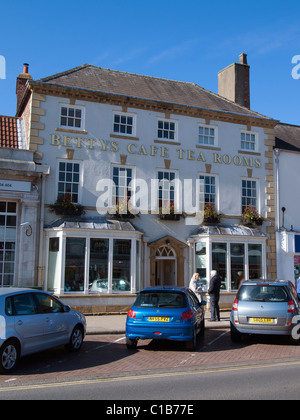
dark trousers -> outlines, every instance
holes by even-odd
[[[220,320],[220,316],[219,301],[220,296],[212,295],[210,295],[210,304],[211,316],[211,320]]]

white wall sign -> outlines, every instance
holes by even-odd
[[[13,191],[30,192],[31,190],[31,182],[20,181],[8,180],[0,180],[0,190],[9,191]]]

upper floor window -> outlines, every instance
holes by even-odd
[[[217,128],[215,127],[204,125],[199,125],[198,130],[198,143],[199,145],[212,146],[216,146],[217,144]]]
[[[257,205],[258,207],[258,203],[257,196],[258,198],[257,189],[257,181],[247,179],[249,180],[242,180],[242,212],[250,205],[256,210],[258,210]]]
[[[160,214],[167,214],[171,213],[175,211],[175,194],[177,193],[176,188],[176,172],[168,171],[158,171],[158,203]]]
[[[172,141],[176,140],[177,137],[176,132],[176,122],[167,120],[158,120],[157,138],[160,140]]]
[[[114,115],[113,128],[113,133],[116,134],[126,135],[131,136],[135,136],[136,132],[135,125],[135,121],[136,119],[134,115],[130,114],[119,113],[115,113]]]
[[[243,150],[252,151],[256,151],[257,145],[257,134],[249,132],[241,132],[241,149]]]
[[[132,191],[131,186],[131,182],[133,178],[133,169],[126,167],[113,167],[113,189],[112,193],[113,201],[116,204],[118,213],[127,213],[129,209],[128,208],[128,203],[131,197]]]
[[[205,175],[200,175],[200,184],[201,188],[200,195],[200,203],[217,205],[216,204],[216,178],[215,176]]]
[[[59,200],[64,200],[68,198],[75,204],[79,202],[80,175],[80,163],[71,162],[67,161],[68,162],[59,162],[58,181],[58,194],[57,196]]]
[[[84,130],[84,109],[83,107],[75,106],[71,106],[66,104],[62,104],[61,106],[60,104],[60,127],[63,128],[71,129]]]

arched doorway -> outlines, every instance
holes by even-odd
[[[174,250],[168,245],[163,245],[157,249],[156,253],[155,264],[155,286],[177,286],[177,273],[176,254]]]
[[[166,236],[148,245],[150,249],[150,285],[153,286],[157,285],[164,286],[170,285],[173,286],[184,286],[184,264],[185,259],[184,254],[188,245],[170,236]]]

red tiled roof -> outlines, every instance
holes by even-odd
[[[13,148],[18,149],[18,137],[17,118],[13,117],[4,116],[0,116],[0,147]]]

